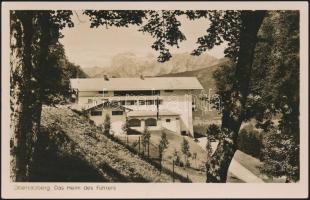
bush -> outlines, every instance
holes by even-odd
[[[264,133],[264,137],[263,141],[264,143],[263,156],[264,164],[261,168],[262,173],[263,173],[270,177],[279,177],[286,176],[286,182],[297,182],[300,178],[300,169],[299,164],[300,166],[299,149],[299,141],[292,135],[286,134],[280,131],[273,127],[272,129]]]
[[[197,124],[196,126],[195,124],[193,128],[194,132],[194,137],[197,138],[204,137],[206,136],[206,132],[208,125],[204,124]]]
[[[219,134],[220,136],[221,131],[219,126],[215,124],[210,124],[207,129],[206,132],[207,135],[211,142],[212,141],[216,141],[214,140],[219,139]]]
[[[248,125],[241,129],[238,136],[238,149],[256,158],[261,159],[262,155],[263,143],[263,139],[262,135],[259,131],[254,129],[253,125]]]
[[[186,164],[187,165],[185,166],[189,168],[191,165],[189,160],[187,160]]]

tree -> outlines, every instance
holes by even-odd
[[[105,119],[103,126],[103,133],[106,135],[110,135],[111,123],[110,115],[108,114],[106,114]]]
[[[187,139],[185,138],[184,137],[181,145],[181,150],[184,156],[184,162],[185,160],[184,165],[184,166],[188,166],[189,161],[188,160],[189,157],[191,156],[189,143]]]
[[[270,177],[285,177],[287,182],[295,182],[299,180],[300,173],[299,164],[299,144],[296,144],[295,139],[292,135],[287,135],[280,131],[276,128],[271,128],[265,135],[264,140],[263,159],[264,163],[261,169],[262,172]]]
[[[175,165],[179,165],[180,167],[180,161],[179,150],[178,152],[175,148],[174,152],[173,157],[174,155],[174,159]]]
[[[68,61],[67,57],[66,57],[64,48],[61,43],[58,42],[50,48],[48,57],[48,61],[50,65],[46,70],[46,72],[44,75],[44,95],[42,95],[42,103],[47,105],[56,104],[66,103],[70,101],[71,97],[70,86],[69,87],[70,82],[70,78],[86,78],[87,76],[78,65],[76,65]]]
[[[219,126],[215,124],[210,124],[208,127],[206,132],[208,139],[213,140],[218,139],[221,131]]]
[[[217,89],[222,101],[221,103],[222,107],[222,123],[219,143],[215,151],[211,157],[207,162],[206,166],[207,172],[207,182],[226,182],[228,169],[231,161],[237,149],[237,140],[240,127],[242,122],[248,119],[246,115],[247,107],[247,102],[250,90],[250,82],[252,74],[253,64],[255,49],[258,39],[257,35],[267,11],[212,11],[209,15],[211,24],[207,31],[208,35],[198,39],[199,46],[197,50],[192,53],[198,55],[207,49],[213,48],[216,45],[220,44],[224,41],[228,41],[228,47],[225,51],[226,56],[232,58],[234,71],[232,70],[233,76],[225,80],[230,80],[229,84],[225,85],[220,82],[224,80],[220,75],[226,76],[226,73],[220,73],[214,75],[217,81]]]
[[[198,168],[197,163],[197,152],[194,152],[192,157],[195,161],[195,167]]]
[[[198,38],[198,48],[193,51],[193,55],[198,55],[207,50],[226,41],[229,45],[225,50],[225,55],[233,60],[230,66],[224,66],[213,75],[217,80],[217,89],[222,101],[221,103],[222,123],[219,143],[214,153],[207,163],[207,182],[225,182],[229,166],[237,147],[237,139],[241,123],[255,117],[262,121],[261,126],[267,126],[270,122],[267,116],[280,111],[282,115],[279,128],[284,132],[295,133],[294,139],[298,145],[299,137],[296,130],[299,125],[299,112],[297,104],[300,100],[296,96],[298,89],[298,67],[288,68],[292,63],[295,67],[299,65],[299,57],[295,50],[299,48],[298,43],[299,39],[296,35],[298,23],[292,24],[286,28],[284,19],[291,20],[297,19],[293,14],[283,18],[280,28],[286,33],[295,31],[288,43],[283,36],[277,45],[267,45],[268,52],[276,52],[276,59],[271,59],[262,52],[256,52],[258,44],[268,43],[271,35],[265,34],[266,38],[261,38],[258,34],[267,12],[262,10],[254,11],[246,10],[242,11],[234,10],[221,11],[217,10],[189,11],[171,10],[151,11],[134,10],[126,11],[119,10],[111,11],[104,11],[88,10],[83,12],[90,17],[91,27],[107,26],[126,27],[130,25],[136,25],[143,26],[138,30],[150,34],[156,40],[151,47],[159,52],[158,61],[163,62],[169,60],[171,56],[168,46],[177,46],[186,38],[180,30],[180,23],[177,17],[183,15],[192,20],[203,18],[208,18],[211,22],[206,35]],[[16,59],[11,59],[12,70],[11,74],[12,84],[11,93],[12,105],[12,155],[20,159],[12,160],[12,166],[23,166],[13,170],[21,174],[27,175],[33,147],[33,143],[36,139],[39,125],[42,100],[41,84],[44,70],[40,66],[47,66],[47,51],[48,43],[51,42],[49,33],[56,33],[54,38],[58,39],[59,30],[67,24],[72,27],[70,19],[72,12],[61,11],[53,12],[33,12],[13,11],[11,18],[11,44],[15,43],[19,45],[12,45],[11,57]],[[263,88],[253,89],[254,72],[257,59],[265,65],[258,64],[258,66],[276,66],[277,72],[272,74],[278,78],[283,76],[283,70],[286,76],[274,88],[279,90],[278,95],[269,95],[273,101],[272,107],[261,105],[259,100],[262,96],[254,92],[268,91]],[[17,69],[20,65],[22,69],[20,74]],[[45,34],[32,34],[41,31]],[[278,64],[265,62],[271,60]],[[31,119],[24,116],[34,116]],[[287,80],[294,80],[291,84]],[[57,31],[49,31],[50,28]],[[274,78],[269,78],[274,82]]]
[[[143,154],[144,156],[144,153],[146,150],[147,147],[147,154],[149,158],[149,148],[151,135],[149,131],[147,126],[145,126],[142,134],[141,141],[142,139]]]
[[[11,171],[10,176],[13,181],[28,181],[31,173],[31,165],[33,158],[33,154],[39,131],[42,105],[42,100],[47,88],[44,88],[47,80],[45,79],[47,71],[51,63],[48,61],[50,48],[57,43],[59,37],[61,37],[60,30],[66,26],[72,27],[73,23],[70,21],[71,11],[29,11],[15,10],[10,12],[10,45],[11,49],[10,58],[10,62],[11,68],[10,75],[11,91],[10,89],[11,119],[11,138],[10,142],[11,150]]]
[[[166,133],[164,132],[162,132],[161,137],[161,139],[158,145],[159,153],[160,163],[162,167],[162,163],[163,155],[164,151],[168,148],[169,142],[167,139]]]
[[[129,129],[130,131],[129,121],[128,123],[128,119],[126,116],[125,122],[122,126],[122,129],[125,134],[128,134]]]
[[[213,151],[212,145],[211,144],[211,140],[209,135],[207,135],[206,140],[207,138],[206,147],[207,155],[207,159],[210,159],[212,155]]]
[[[300,141],[299,128],[299,103],[300,99],[299,94],[300,90],[299,81],[300,70],[299,53],[299,11],[272,11],[267,17],[269,23],[264,23],[262,27],[261,37],[266,38],[265,42],[260,44],[257,50],[257,56],[254,69],[257,76],[254,77],[255,85],[252,92],[257,96],[261,96],[261,100],[252,100],[251,102],[257,109],[251,111],[259,114],[257,118],[259,122],[258,127],[264,129],[264,146],[263,157],[264,161],[263,172],[272,177],[286,176],[287,182],[295,182],[299,180],[300,173],[299,160],[299,147]],[[274,120],[278,121],[278,125],[273,123]]]

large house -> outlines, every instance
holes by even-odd
[[[98,125],[102,124],[105,120],[105,116],[109,115],[111,122],[111,130],[116,134],[125,134],[122,129],[123,125],[126,121],[131,128],[142,132],[145,126],[150,130],[158,130],[167,129],[178,134],[189,135],[193,135],[192,111],[193,107],[193,94],[199,94],[203,88],[199,81],[194,77],[155,77],[147,78],[143,77],[135,78],[106,78],[86,78],[70,79],[71,88],[74,92],[75,105],[83,108],[88,113],[90,118]]]

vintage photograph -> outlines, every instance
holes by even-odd
[[[300,15],[300,10],[234,9],[47,9],[38,10],[24,9],[9,10],[9,33],[10,131],[10,182],[15,183],[57,183],[267,183],[297,183],[301,180],[300,155]]]

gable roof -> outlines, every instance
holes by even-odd
[[[77,89],[80,91],[101,91],[103,90],[108,91],[131,90],[196,90],[200,90],[204,89],[196,77],[150,77],[142,79],[140,78],[109,78],[109,80],[102,78],[86,78],[70,79],[71,89]]]
[[[104,107],[109,107],[118,108],[122,110],[127,110],[131,111],[132,109],[126,107],[119,104],[120,103],[109,101],[102,101],[98,103],[90,103],[79,105],[81,104],[74,104],[70,106],[71,109],[80,111],[85,110],[85,111],[89,110],[103,106]]]

